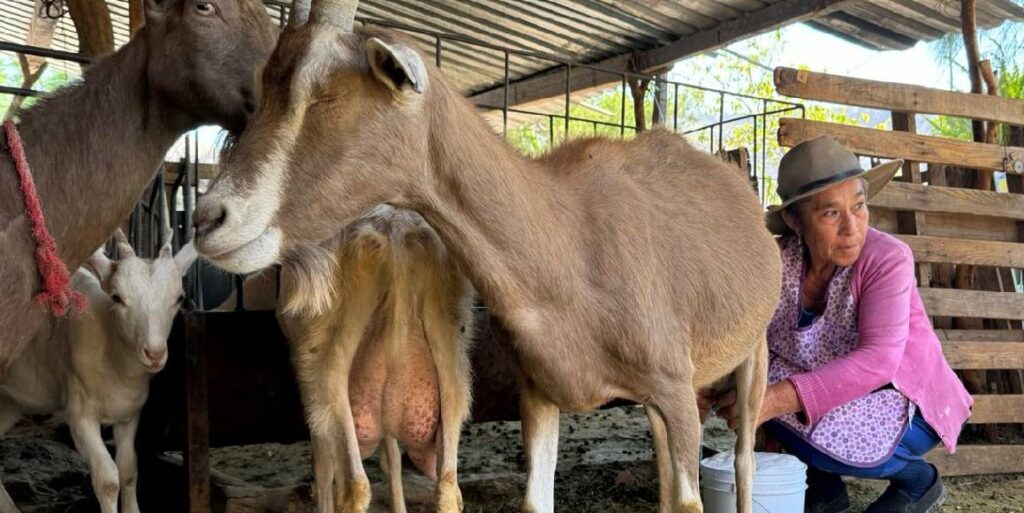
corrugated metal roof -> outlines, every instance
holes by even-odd
[[[398,23],[424,30],[465,36],[488,44],[540,53],[578,62],[596,62],[624,54],[656,48],[760,10],[782,0],[362,0],[358,14],[365,19]],[[945,33],[959,31],[959,2],[950,0],[874,0],[845,4],[838,10],[809,22],[812,26],[877,50],[908,48],[920,40],[932,40]],[[503,80],[504,52],[447,40],[442,46],[444,69],[468,93],[492,87]],[[35,0],[0,0],[0,40],[24,43]],[[1024,9],[1018,0],[977,0],[977,16],[980,27],[994,27],[1006,20],[1024,20]],[[128,0],[106,0],[111,9],[116,43],[122,45],[128,40]],[[509,67],[513,79],[531,75],[554,66],[550,60],[512,56]],[[53,47],[65,51],[77,52],[75,29],[67,15],[58,24]],[[436,42],[428,35],[416,35],[430,54]],[[267,6],[277,18],[277,7]]]

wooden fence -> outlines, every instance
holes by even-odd
[[[917,114],[940,114],[1024,126],[1024,100],[952,92],[929,88],[857,79],[777,67],[774,80],[780,93],[794,97],[892,111],[894,131],[857,127],[799,119],[782,119],[778,134],[780,146],[789,147],[826,133],[859,155],[884,158],[902,158],[907,161],[900,178],[871,200],[872,225],[899,237],[911,247],[918,265],[919,289],[929,315],[935,318],[966,318],[1000,320],[987,323],[995,329],[971,330],[937,329],[947,360],[957,371],[1024,370],[1024,332],[1019,321],[1024,320],[1024,294],[1013,292],[1013,283],[1003,283],[1005,291],[963,290],[931,287],[931,275],[940,266],[965,265],[998,268],[1024,268],[1024,195],[1020,176],[1024,169],[1024,148],[960,141],[914,133]],[[991,474],[1024,472],[1024,444],[964,445],[953,456],[938,448],[928,456],[945,475]],[[1011,185],[1009,193],[927,185],[923,179],[922,164],[976,169],[980,172],[1006,171]],[[1024,394],[976,394],[971,424],[1024,424]]]

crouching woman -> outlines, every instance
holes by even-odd
[[[970,414],[972,400],[945,360],[917,290],[912,252],[902,241],[869,227],[867,200],[891,180],[901,162],[892,162],[864,171],[857,157],[827,136],[797,145],[781,160],[778,188],[783,204],[768,211],[768,227],[778,235],[784,275],[780,301],[767,333],[770,352],[769,383],[760,419],[770,436],[809,466],[806,512],[839,513],[849,511],[849,500],[840,475],[889,480],[888,489],[867,509],[867,513],[900,512],[938,512],[946,494],[936,469],[922,458],[925,453],[940,444],[953,453],[961,428]],[[734,393],[715,398],[720,414],[732,423],[736,420]]]

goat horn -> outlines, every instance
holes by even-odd
[[[310,0],[293,0],[288,22],[288,26],[295,27],[303,25],[308,21],[310,10]]]
[[[356,11],[358,6],[358,0],[317,0],[313,6],[311,16],[314,21],[328,23],[336,26],[347,32],[352,32],[354,23]]]
[[[120,227],[115,231],[114,235],[116,242],[118,257],[122,259],[124,258],[131,257],[135,255],[134,251],[127,237]]]
[[[162,206],[163,220],[163,233],[162,250],[165,249],[170,250],[173,244],[173,232],[171,219],[170,215],[171,211],[169,207],[169,201],[166,189],[161,180],[160,184],[161,188],[160,194]]]

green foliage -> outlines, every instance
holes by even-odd
[[[777,200],[775,193],[775,167],[786,149],[779,148],[776,135],[780,117],[804,117],[814,120],[865,126],[871,125],[870,111],[827,104],[807,103],[805,111],[795,110],[767,115],[763,112],[785,109],[789,106],[774,100],[789,101],[775,93],[771,64],[782,49],[782,33],[777,31],[766,37],[754,38],[713,54],[697,56],[677,65],[669,75],[669,81],[686,85],[668,84],[666,111],[666,126],[684,134],[695,146],[710,151],[746,147],[755,156],[763,201],[770,203]],[[632,95],[620,85],[584,98],[575,98],[569,109],[569,138],[599,135],[633,137],[635,122]],[[507,140],[525,154],[533,156],[541,155],[566,139],[566,131],[563,110],[552,116],[538,117],[536,121],[510,127]],[[656,94],[652,87],[645,96],[644,105],[647,119],[651,120]],[[717,127],[718,121],[742,118]],[[623,131],[619,126],[620,121],[627,126]],[[714,90],[730,92],[723,96]],[[883,129],[888,121],[876,125]]]
[[[8,54],[0,54],[0,84],[11,87],[23,87],[23,76],[18,59]],[[56,90],[68,83],[75,78],[64,71],[48,66],[32,89],[39,91],[51,92]],[[5,94],[0,94],[0,116],[7,112],[13,99],[13,95]],[[22,108],[27,108],[37,102],[39,98],[28,98],[22,104]]]
[[[980,31],[978,36],[981,58],[991,60],[998,82],[1000,95],[1011,98],[1024,99],[1024,22],[1008,22],[996,28]],[[956,33],[946,35],[931,44],[932,52],[938,62],[950,69],[950,80],[966,77],[968,72],[962,34]],[[968,119],[946,116],[934,116],[926,118],[933,132],[939,136],[968,141],[973,140],[972,124]],[[999,135],[1001,140],[1005,137],[1004,133]]]

